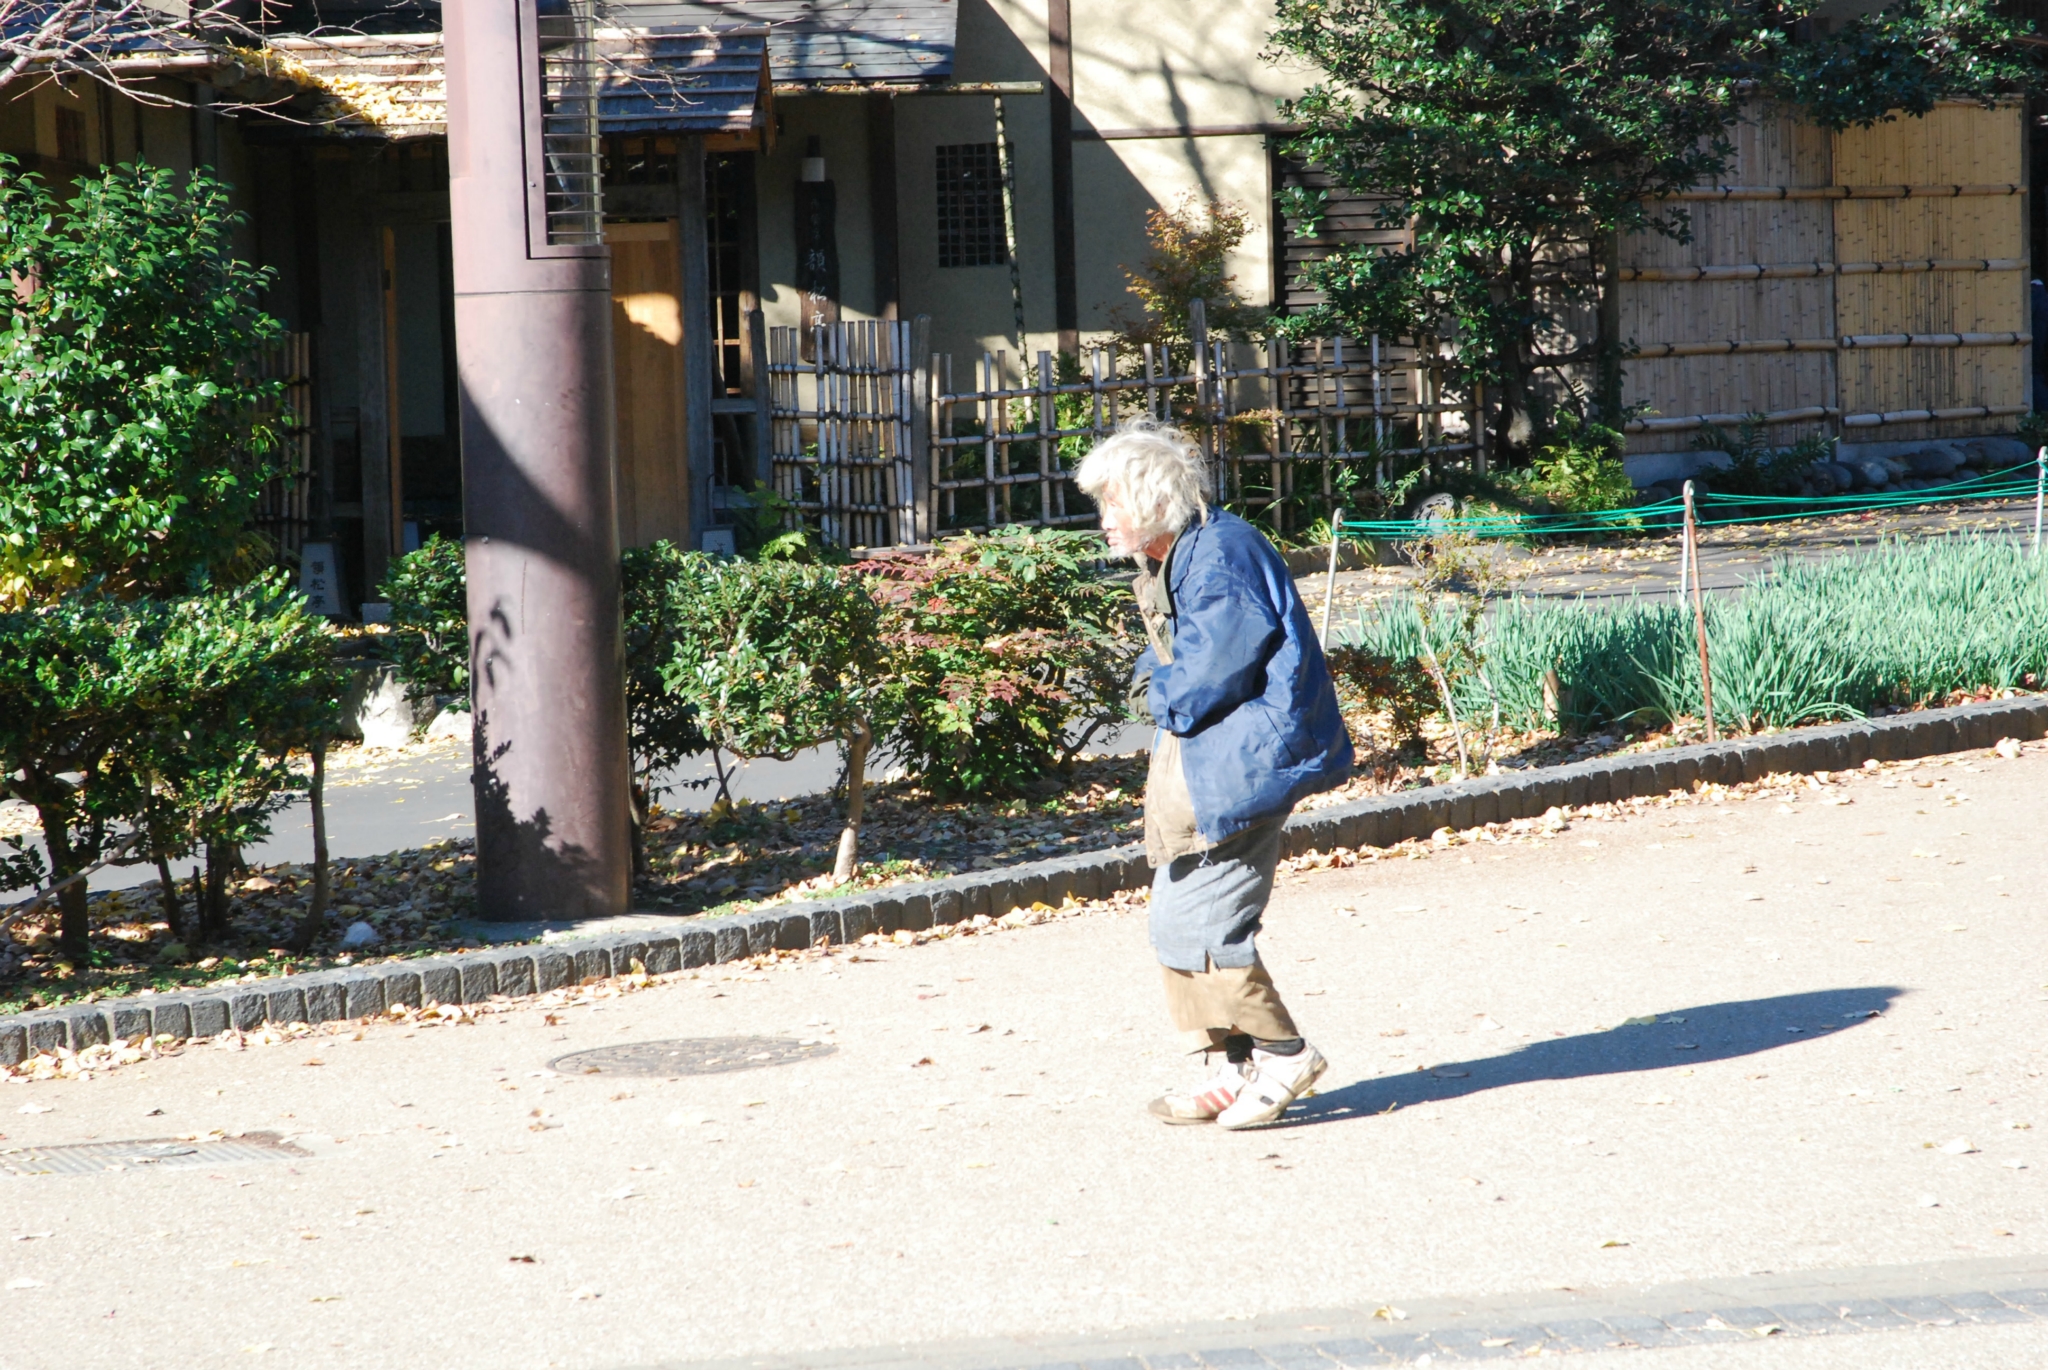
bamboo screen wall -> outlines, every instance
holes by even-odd
[[[1765,413],[1778,443],[1817,431],[1853,441],[1912,439],[2004,431],[2028,408],[2029,349],[2022,128],[2020,108],[1944,105],[1925,116],[1835,134],[1768,112],[1739,127],[1730,184],[1686,193],[1692,242],[1641,235],[1621,243],[1620,333],[1639,348],[1627,365],[1627,400],[1651,406],[1630,428],[1632,452],[1685,449],[1705,421],[1731,426],[1749,413]]]

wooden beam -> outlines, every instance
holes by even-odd
[[[1078,303],[1073,165],[1073,61],[1071,0],[1048,0],[1049,98],[1055,323],[1059,351],[1079,354]]]
[[[385,306],[384,263],[380,225],[375,216],[377,165],[374,149],[363,149],[349,159],[346,227],[335,236],[348,244],[352,281],[358,448],[361,476],[361,586],[365,598],[371,598],[401,545],[392,538],[396,517],[391,498],[395,485],[391,459],[393,426],[389,420],[389,369],[386,353],[388,335]]]
[[[869,100],[867,127],[871,248],[876,317],[887,320],[899,318],[900,278],[895,96],[879,95]]]
[[[680,267],[685,429],[688,470],[687,516],[693,545],[700,543],[703,530],[709,525],[711,484],[714,474],[714,435],[711,404],[715,371],[712,354],[705,148],[702,136],[690,136],[680,139],[676,175]]]

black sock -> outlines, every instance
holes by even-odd
[[[1254,1038],[1248,1034],[1236,1033],[1226,1035],[1223,1042],[1223,1048],[1230,1063],[1242,1065],[1250,1061],[1254,1046]]]
[[[1305,1047],[1304,1038],[1297,1036],[1292,1038],[1269,1041],[1260,1040],[1256,1044],[1258,1049],[1269,1054],[1284,1056],[1298,1055]]]

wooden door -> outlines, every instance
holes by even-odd
[[[612,257],[618,517],[620,543],[623,547],[643,546],[665,538],[688,546],[690,520],[680,267],[675,220],[646,223],[615,223],[606,228]]]

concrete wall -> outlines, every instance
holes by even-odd
[[[1304,86],[1302,74],[1261,61],[1271,10],[1260,0],[1072,0],[1077,301],[1084,335],[1111,329],[1115,310],[1129,305],[1125,272],[1144,260],[1146,214],[1190,195],[1236,201],[1247,209],[1252,231],[1233,261],[1239,291],[1250,301],[1266,303],[1272,282],[1267,141],[1262,135],[1091,139],[1090,132],[1275,124],[1277,101]],[[1008,266],[937,267],[935,157],[939,145],[995,141],[993,98],[986,96],[899,96],[895,118],[900,315],[933,317],[933,346],[965,369],[985,351],[1009,353],[1009,375],[1018,374]],[[868,123],[863,101],[849,96],[779,97],[777,147],[761,158],[758,191],[763,307],[771,325],[797,321],[791,193],[809,135],[818,134],[838,194],[843,316],[874,317],[872,241],[867,203]],[[1028,354],[1056,346],[1049,100],[1041,96],[1006,96]],[[960,0],[955,81],[1050,81],[1045,0]]]

